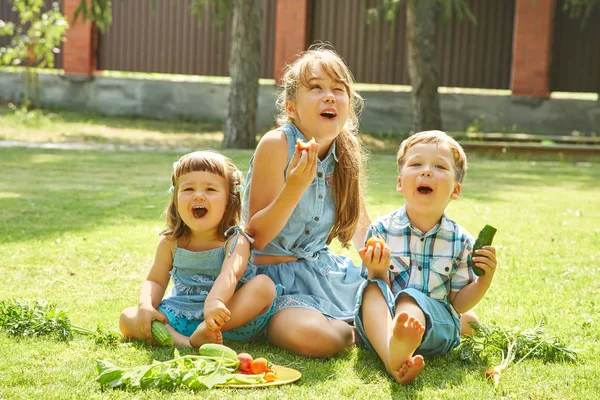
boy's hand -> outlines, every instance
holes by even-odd
[[[496,269],[497,263],[496,254],[496,250],[494,246],[484,246],[483,248],[476,251],[472,256],[472,260],[475,265],[481,268],[485,271],[484,275],[478,277],[478,280],[482,280],[490,284],[493,278]]]
[[[136,320],[137,329],[142,335],[146,340],[154,341],[151,330],[151,324],[154,319],[167,324],[168,322],[163,314],[157,310],[151,305],[139,305]]]
[[[223,325],[230,319],[231,315],[230,311],[221,300],[215,299],[213,300],[208,300],[205,302],[204,313],[204,318],[206,322],[208,329],[212,331],[216,331],[220,330]]]
[[[358,253],[367,269],[369,278],[374,278],[387,279],[389,272],[391,253],[389,247],[386,245],[378,242],[373,245],[368,246],[359,250]]]

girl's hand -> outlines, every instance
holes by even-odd
[[[136,323],[138,330],[142,335],[145,339],[149,340],[154,341],[151,331],[151,324],[153,320],[158,320],[163,323],[167,324],[168,322],[163,314],[150,305],[140,305],[138,308]]]
[[[204,313],[204,318],[208,328],[212,331],[216,331],[220,330],[223,325],[230,319],[231,313],[222,301],[217,299],[211,300],[210,299],[205,302]]]
[[[473,263],[477,266],[481,268],[485,271],[484,275],[478,277],[478,280],[484,281],[489,285],[492,280],[497,266],[496,251],[494,246],[485,246],[481,249],[477,250],[472,259]]]
[[[389,247],[380,243],[375,243],[375,245],[371,245],[361,249],[358,252],[361,259],[368,270],[368,276],[371,278],[383,278],[387,279],[390,264],[391,254]]]
[[[315,142],[313,137],[308,143],[310,147],[309,151],[304,150],[300,151],[297,147],[289,165],[286,177],[286,181],[295,187],[306,189],[311,183],[316,175],[318,152],[319,145]]]

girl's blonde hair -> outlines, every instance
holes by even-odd
[[[320,44],[312,46],[306,51],[302,52],[292,64],[288,65],[281,80],[279,93],[276,104],[278,112],[277,121],[279,126],[295,122],[287,113],[285,105],[287,101],[294,101],[300,85],[307,87],[316,67],[320,66],[325,73],[334,80],[341,82],[345,87],[349,97],[350,110],[343,129],[335,140],[338,163],[335,169],[333,188],[336,210],[336,217],[327,240],[328,245],[336,236],[345,248],[351,240],[360,217],[362,193],[361,184],[363,174],[365,154],[358,137],[359,122],[358,118],[364,103],[362,97],[353,89],[354,79],[351,72],[340,56],[333,50]]]
[[[183,175],[191,172],[202,171],[209,172],[223,177],[228,183],[228,199],[224,214],[218,227],[218,237],[223,240],[225,239],[225,231],[231,226],[238,225],[240,220],[241,210],[241,192],[240,187],[243,178],[241,173],[229,158],[217,152],[210,150],[192,152],[183,156],[173,165],[173,170],[171,179],[173,195],[164,211],[164,215],[167,223],[167,227],[161,234],[172,239],[177,240],[190,232],[190,228],[182,220],[177,209],[177,196],[179,188],[179,178]]]
[[[404,158],[408,150],[415,145],[421,143],[434,143],[439,146],[440,145],[446,146],[452,151],[455,171],[455,181],[461,184],[467,171],[467,157],[461,145],[453,138],[444,132],[437,130],[432,130],[430,131],[424,131],[414,134],[403,141],[400,146],[397,155],[397,163],[400,175],[402,172],[402,168],[404,164]]]

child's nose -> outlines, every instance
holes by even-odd
[[[425,167],[421,172],[422,177],[423,176],[430,177],[432,176],[431,170],[427,167]]]
[[[204,191],[199,190],[201,191],[195,191],[194,194],[193,198],[196,199],[204,199],[205,197]]]
[[[335,96],[331,90],[327,90],[327,91],[325,94],[324,101],[327,103],[334,103],[335,101]]]

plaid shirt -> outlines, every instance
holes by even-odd
[[[411,225],[406,212],[405,206],[371,223],[366,240],[372,236],[380,237],[385,240],[391,251],[390,279],[391,285],[391,290],[394,295],[406,288],[414,288],[434,299],[441,301],[449,306],[449,295],[451,291],[456,292],[475,280],[473,270],[468,267],[467,259],[474,242],[473,237],[463,228],[443,214],[439,223],[428,232],[424,233]],[[367,277],[367,270],[363,264],[362,275]],[[452,307],[449,308],[455,313]]]

